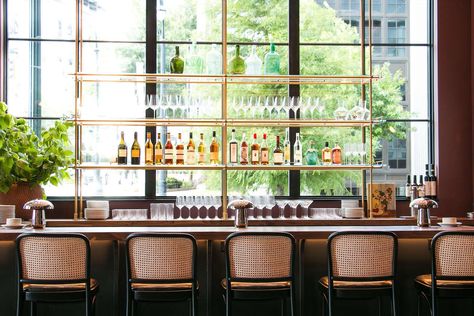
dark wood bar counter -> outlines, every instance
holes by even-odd
[[[415,313],[417,299],[413,281],[417,275],[430,273],[430,240],[436,233],[447,230],[464,231],[474,231],[471,220],[460,219],[465,225],[452,228],[443,228],[436,225],[429,228],[420,228],[413,225],[413,220],[392,219],[374,220],[352,220],[318,221],[320,225],[294,225],[295,221],[283,221],[284,226],[251,226],[246,229],[235,229],[230,221],[211,221],[213,226],[203,226],[207,221],[194,221],[193,227],[184,221],[177,221],[178,225],[169,222],[147,221],[142,222],[94,221],[50,220],[44,230],[23,229],[19,230],[0,229],[0,302],[2,309],[1,316],[15,316],[16,286],[16,258],[14,241],[19,234],[31,232],[56,233],[75,232],[84,234],[91,240],[92,268],[92,276],[97,279],[101,286],[97,301],[97,315],[112,316],[125,316],[125,271],[124,240],[130,234],[136,232],[179,232],[192,234],[198,241],[198,249],[199,315],[224,315],[224,305],[221,294],[220,282],[225,275],[225,265],[222,241],[230,234],[237,231],[283,231],[292,233],[297,238],[297,304],[298,316],[309,315],[320,315],[321,307],[321,296],[316,285],[318,280],[327,273],[327,238],[332,232],[352,230],[365,231],[393,231],[399,236],[398,274],[400,315],[411,315]],[[338,306],[338,313],[357,315],[377,315],[378,306],[376,301],[346,302],[342,301]],[[242,315],[244,308],[248,308],[248,304],[255,304],[255,312],[247,315],[269,316],[278,314],[278,306],[262,303],[240,303],[235,306],[235,315]],[[39,315],[80,315],[82,310],[79,304],[61,307],[44,305],[39,307]],[[177,306],[171,304],[159,308],[168,316],[187,314]],[[465,315],[466,310],[458,306],[440,303],[443,309],[449,309],[449,315]],[[145,316],[156,314],[156,307],[152,305],[141,309]],[[250,221],[250,225],[264,224],[266,222]],[[317,221],[298,221],[298,223],[312,223]],[[383,306],[388,307],[388,302],[383,302]],[[115,226],[121,223],[129,226]]]

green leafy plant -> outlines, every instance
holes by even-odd
[[[70,178],[67,169],[74,161],[73,152],[69,149],[70,143],[68,132],[69,128],[73,126],[73,123],[60,120],[56,121],[53,127],[41,130],[41,137],[37,136],[24,119],[15,117],[8,113],[8,109],[6,103],[0,102],[0,192],[7,193],[13,184],[26,183],[31,185],[38,184],[40,185],[50,183],[57,186],[63,179]]]

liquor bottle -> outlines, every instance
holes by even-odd
[[[314,147],[314,141],[310,141],[309,147],[305,154],[305,158],[307,166],[308,165],[317,165],[318,163],[318,153],[316,149]]]
[[[332,150],[331,154],[332,158],[332,164],[340,165],[342,162],[342,152],[340,147],[336,142],[336,145]]]
[[[219,144],[217,141],[216,137],[216,133],[217,132],[213,131],[213,135],[210,147],[210,164],[219,164]]]
[[[423,177],[421,174],[419,177],[419,181],[418,186],[417,188],[419,197],[425,197],[424,185],[423,181]]]
[[[273,161],[274,165],[282,165],[284,161],[284,155],[282,150],[280,147],[280,137],[278,136],[276,136],[276,147],[273,152]]]
[[[124,140],[124,133],[122,130],[121,135],[121,137],[120,142],[118,146],[118,150],[117,163],[120,165],[126,165],[128,160],[127,157],[128,153],[127,146]]]
[[[267,134],[264,133],[263,136],[263,140],[261,146],[261,164],[264,165],[268,165],[269,163],[269,150],[267,142]]]
[[[246,141],[246,135],[244,132],[242,135],[242,139],[240,149],[240,164],[243,165],[247,165],[248,163],[248,145]]]
[[[185,65],[186,73],[191,74],[202,74],[204,71],[204,61],[202,57],[197,54],[197,46],[195,42],[194,41],[190,47],[190,53],[188,57],[186,58]]]
[[[238,157],[238,144],[235,138],[235,129],[232,129],[232,136],[229,145],[229,162],[232,164],[237,164],[238,160],[237,155]]]
[[[425,197],[430,198],[432,197],[431,192],[431,180],[429,172],[430,172],[429,164],[426,164],[425,167],[424,186]]]
[[[252,46],[251,54],[247,57],[245,61],[246,65],[246,72],[244,72],[248,75],[261,75],[262,69],[262,62],[261,60],[256,53],[256,45]]]
[[[207,74],[221,74],[222,72],[222,55],[220,51],[218,49],[216,44],[212,44],[212,48],[211,49],[206,55],[206,70]]]
[[[411,188],[412,193],[415,192],[416,192],[416,195],[414,196],[418,197],[418,189],[417,176],[415,175],[413,175],[413,180]]]
[[[260,146],[257,142],[257,135],[258,134],[254,133],[253,138],[254,140],[252,145],[251,146],[251,163],[252,165],[256,165],[260,163]]]
[[[291,144],[289,134],[289,130],[287,127],[286,131],[284,143],[284,164],[286,165],[290,165],[291,163]]]
[[[184,165],[184,145],[181,138],[181,133],[178,133],[178,140],[176,146],[176,164],[179,165]]]
[[[147,139],[145,145],[145,164],[148,165],[153,165],[153,151],[154,147],[152,142],[151,139],[151,133],[149,132],[147,132]]]
[[[131,152],[131,164],[134,165],[139,165],[140,163],[140,146],[138,142],[137,136],[137,132],[135,132],[134,135],[134,141],[132,145]]]
[[[329,143],[327,142],[325,142],[325,148],[322,149],[322,161],[324,165],[330,165],[332,162],[332,152],[330,148],[329,147]]]
[[[171,165],[173,164],[174,156],[174,149],[171,139],[170,133],[167,133],[167,141],[165,145],[165,164],[167,165]]]
[[[175,46],[175,55],[170,61],[170,72],[173,74],[182,74],[184,70],[184,66],[185,62],[183,58],[180,56],[179,51],[179,46]]]
[[[267,75],[279,75],[280,73],[280,57],[278,53],[276,52],[275,48],[275,44],[272,43],[270,46],[270,52],[269,52],[265,55],[264,62],[264,74]]]
[[[434,164],[431,164],[430,167],[430,192],[432,200],[437,198],[437,178],[435,174],[435,168]]]
[[[158,133],[157,136],[157,140],[155,144],[155,158],[154,160],[155,164],[160,165],[163,163],[163,149],[161,141],[161,133]]]
[[[244,74],[245,72],[246,67],[244,59],[240,56],[240,45],[236,45],[235,55],[230,61],[228,66],[230,75],[231,74]]]
[[[186,150],[186,164],[189,165],[193,165],[196,163],[195,154],[195,144],[193,140],[193,135],[191,131],[189,135],[189,141]]]
[[[203,165],[206,164],[205,153],[204,135],[203,133],[200,133],[200,142],[198,146],[198,163],[199,165]]]
[[[302,165],[302,161],[303,157],[302,152],[302,145],[300,139],[300,134],[298,133],[296,133],[296,140],[294,146],[294,165]]]
[[[411,177],[408,173],[405,187],[405,197],[410,198],[411,196]]]

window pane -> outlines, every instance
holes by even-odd
[[[146,0],[95,0],[91,1],[85,1],[83,7],[83,40],[124,40],[145,41],[145,25],[146,19],[145,12]]]
[[[9,43],[8,58],[8,102],[11,113],[18,116],[55,117],[72,114],[74,110],[74,79],[70,74],[74,72],[74,43],[36,42],[15,41]],[[38,59],[30,59],[33,54]]]
[[[428,119],[428,87],[429,83],[428,79],[430,74],[428,62],[428,48],[424,47],[397,47],[393,49],[402,49],[406,52],[403,57],[395,57],[387,56],[374,58],[374,73],[379,75],[382,79],[376,80],[373,87],[374,113],[375,118],[381,117],[387,119],[400,119],[405,118]],[[389,49],[392,47],[383,47]]]
[[[173,41],[222,41],[221,31],[222,19],[222,2],[218,0],[163,0],[158,2],[157,15],[158,22],[157,31],[157,36],[158,40],[163,39]]]
[[[361,75],[361,48],[357,46],[305,46],[300,47],[300,59],[301,75]]]
[[[74,40],[75,36],[76,10],[75,1],[65,0],[44,0],[40,1],[20,0],[15,0],[11,1],[7,1],[8,7],[8,37],[23,38],[67,39]],[[32,4],[35,2],[39,3],[37,7]],[[38,27],[31,27],[36,24]]]
[[[83,72],[88,73],[144,73],[145,51],[145,44],[125,44],[103,43],[83,43]]]
[[[228,15],[227,19],[228,23],[228,42],[270,42],[283,43],[288,42],[288,0],[281,0],[247,1],[231,0],[227,2],[228,6]]]
[[[206,171],[198,170],[196,171],[157,171],[156,190],[158,196],[177,196],[200,195],[214,195],[221,196],[221,171]]]

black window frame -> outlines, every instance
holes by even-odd
[[[434,143],[434,69],[435,65],[434,52],[434,0],[428,0],[428,37],[426,43],[372,43],[372,47],[426,47],[428,52],[428,117],[424,119],[388,119],[387,122],[425,122],[428,126],[428,163],[434,163],[435,158]],[[192,44],[192,41],[169,41],[157,39],[157,7],[161,5],[161,0],[146,0],[146,41],[83,40],[84,43],[111,43],[146,44],[146,72],[155,73],[157,69],[157,44]],[[290,75],[300,75],[300,46],[360,46],[360,43],[300,43],[300,0],[288,0],[289,13],[288,18],[288,43],[275,43],[279,45],[288,45],[288,52],[289,58],[288,62]],[[0,66],[2,83],[0,87],[0,98],[8,102],[7,88],[8,68],[8,45],[10,41],[26,41],[34,44],[44,42],[67,42],[74,43],[75,39],[51,39],[38,37],[32,38],[10,38],[8,32],[8,2],[13,0],[0,0],[2,22],[0,26],[2,66]],[[145,171],[145,195],[129,197],[104,197],[113,199],[162,200],[170,200],[176,198],[172,196],[156,196],[156,171]],[[334,200],[344,198],[340,196],[300,196],[300,171],[290,170],[288,178],[289,196],[281,196],[288,198],[297,198],[301,197],[319,200]],[[23,118],[33,121],[32,125],[35,130],[39,130],[40,122],[44,120],[52,120],[61,119],[57,117],[42,117],[38,106],[31,109],[32,115]],[[300,87],[296,85],[289,85],[289,96],[299,96]],[[293,143],[300,128],[290,127],[290,138]],[[31,5],[37,6],[37,14],[41,20],[40,10],[41,0],[31,0]],[[156,85],[148,83],[146,87],[147,93],[156,91]],[[268,45],[269,43],[260,42],[256,43],[249,42],[239,44],[254,45]],[[156,127],[146,127],[146,132],[151,132],[154,138]],[[196,44],[222,44],[222,42],[198,42]],[[88,3],[97,5],[94,0],[85,0],[84,4]],[[369,0],[361,0],[361,6],[365,7]],[[57,197],[58,200],[71,198],[69,197]],[[365,21],[365,16],[358,18]],[[237,43],[228,42],[229,46]],[[369,43],[365,43],[365,47],[369,47]],[[148,118],[152,113],[147,113]]]

